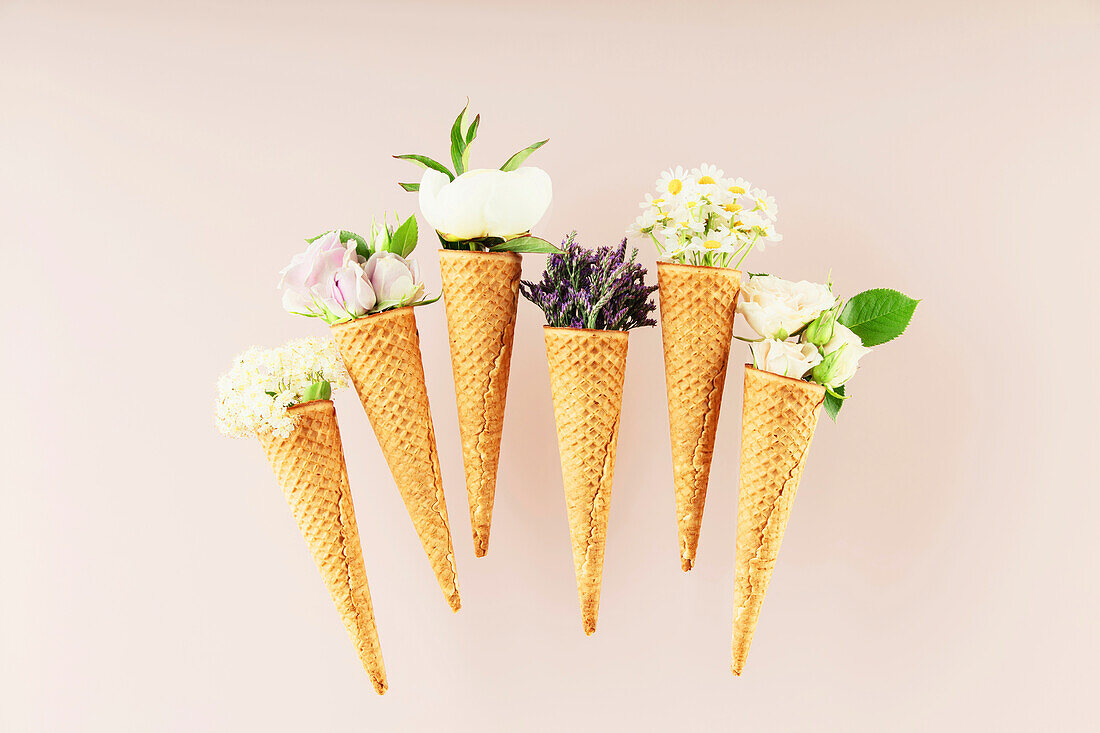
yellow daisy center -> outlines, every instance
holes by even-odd
[[[745,189],[739,186],[732,186],[727,190],[730,192],[738,195],[746,193]]]
[[[703,175],[698,181],[699,184],[715,184],[715,179],[708,175]]]
[[[683,187],[683,182],[679,179],[673,178],[668,182],[667,187],[668,191],[673,195],[679,194]]]
[[[688,201],[690,202],[686,202],[685,206],[689,209],[690,209],[694,208],[697,204],[699,202],[693,201]]]
[[[665,202],[665,198],[656,198],[652,199],[651,204],[658,207]]]
[[[736,203],[731,203],[723,206],[723,207],[727,212],[734,213],[742,209],[740,205]]]
[[[717,249],[721,247],[722,243],[716,240],[711,239],[704,242],[704,247],[708,249]]]

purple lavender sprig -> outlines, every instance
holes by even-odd
[[[549,326],[624,331],[641,326],[653,326],[656,322],[648,316],[657,308],[650,297],[658,287],[645,285],[646,269],[636,262],[637,248],[626,260],[626,238],[617,248],[608,246],[589,249],[577,243],[575,230],[562,243],[562,253],[549,255],[541,282],[522,281],[520,287],[522,295],[542,309]]]

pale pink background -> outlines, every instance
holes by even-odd
[[[483,3],[405,3],[400,10],[352,3],[305,9],[241,3],[4,3],[0,8],[0,241],[4,255],[0,665],[0,728],[6,731],[393,730],[1068,730],[1086,728],[1097,680],[1096,301],[1100,16],[1093,2],[848,4],[827,10],[805,3],[626,5]],[[534,139],[553,138],[531,161],[554,176],[555,204],[537,231],[556,240],[575,226],[587,244],[616,242],[661,168],[710,161],[766,187],[779,199],[783,244],[751,259],[748,268],[834,282],[844,294],[885,284],[924,298],[909,335],[867,357],[839,425],[821,423],[744,679],[728,673],[742,370],[731,371],[696,571],[679,571],[659,331],[633,332],[598,631],[592,639],[581,634],[538,310],[521,302],[490,556],[472,555],[442,306],[418,313],[465,605],[455,617],[446,608],[353,393],[336,398],[390,683],[384,699],[372,693],[256,443],[223,439],[213,429],[214,381],[240,349],[325,331],[280,311],[275,274],[307,236],[331,226],[365,229],[372,214],[416,205],[394,182],[415,175],[391,153],[446,154],[447,128],[468,94],[483,120],[473,162],[492,167]],[[424,235],[420,255],[431,287],[439,287],[433,240]],[[524,274],[538,276],[542,257],[528,256]]]

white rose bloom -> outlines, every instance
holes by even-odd
[[[814,344],[803,344],[769,339],[764,341],[752,342],[751,346],[754,368],[797,379],[804,377],[811,369],[822,361],[822,356]]]
[[[470,170],[451,181],[443,173],[430,169],[425,170],[420,183],[419,200],[421,211],[431,226],[447,241],[460,241],[490,237],[510,238],[530,231],[546,212],[552,197],[552,184],[549,175],[536,167],[522,167],[514,171],[483,169]]]
[[[832,364],[827,374],[823,375],[822,382],[826,387],[835,388],[844,384],[854,376],[857,370],[859,360],[873,349],[864,346],[859,336],[840,323],[835,323],[832,339],[823,346],[823,351],[826,356],[844,347],[843,351]]]
[[[826,285],[802,281],[796,283],[772,276],[751,277],[742,287],[737,312],[743,315],[751,328],[764,338],[776,338],[794,333],[813,320],[823,311],[834,306],[837,298]]]

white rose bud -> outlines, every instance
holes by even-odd
[[[758,369],[797,379],[803,378],[808,372],[822,361],[822,356],[814,345],[807,343],[802,344],[770,339],[751,343],[751,348],[754,366]]]
[[[833,389],[844,384],[854,376],[857,370],[859,360],[872,350],[864,346],[859,336],[840,323],[835,323],[833,337],[823,347],[825,358],[823,362],[814,369],[813,380]],[[834,358],[829,357],[836,352],[840,352]]]

